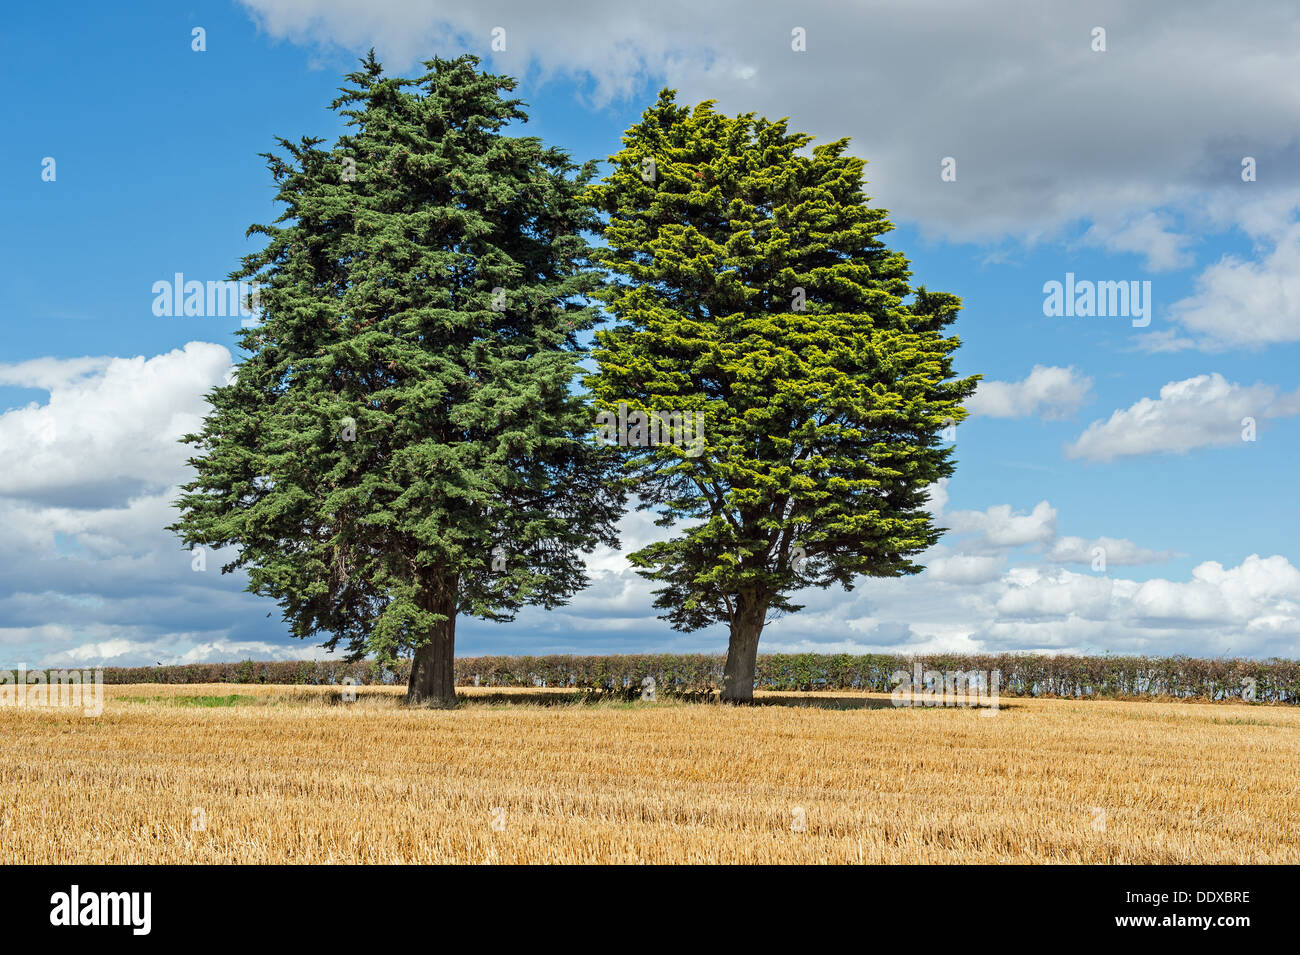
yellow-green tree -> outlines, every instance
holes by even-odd
[[[954,377],[951,357],[960,340],[944,333],[961,306],[958,297],[912,287],[908,261],[879,238],[892,227],[885,211],[869,207],[863,188],[864,161],[846,154],[847,139],[805,149],[813,138],[752,114],[721,116],[707,101],[692,109],[678,106],[667,89],[625,135],[608,176],[589,190],[592,201],[606,216],[598,261],[610,273],[601,297],[617,324],[596,334],[598,371],[586,381],[599,407],[612,410],[625,403],[628,418],[675,413],[703,414],[703,446],[641,426],[623,451],[625,479],[675,535],[628,555],[641,574],[661,584],[655,604],[674,628],[689,632],[721,621],[731,628],[723,698],[734,702],[752,699],[758,642],[768,614],[800,610],[789,597],[804,586],[853,586],[856,576],[899,576],[923,569],[911,559],[936,542],[942,533],[925,508],[927,486],[953,472],[954,460],[941,431],[965,417],[961,406],[978,379]]]

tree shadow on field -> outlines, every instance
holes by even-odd
[[[642,703],[640,687],[617,689],[580,688],[572,689],[513,690],[507,689],[484,693],[457,693],[457,704],[544,706],[569,706],[594,704],[651,705],[658,703],[708,702],[716,700],[717,693],[685,693],[658,691],[656,700]]]
[[[506,689],[471,694],[458,693],[457,704],[500,706],[574,706],[596,704],[620,704],[628,708],[658,704],[701,703],[723,706],[718,691],[681,692],[658,690],[656,701],[643,703],[640,699],[640,688],[633,687],[628,689],[611,690],[581,689],[552,690]],[[826,710],[867,710],[905,708],[931,710],[954,709],[990,709],[987,705],[957,707],[953,705],[899,707],[888,697],[840,696],[814,695],[792,692],[764,694],[743,705],[768,707],[815,708]],[[999,701],[998,709],[1014,709],[1017,705]]]
[[[754,698],[751,705],[758,706],[776,706],[796,708],[813,708],[837,710],[876,709],[890,709],[895,708],[891,700],[856,696],[808,696],[796,693],[768,695]]]
[[[795,708],[815,708],[835,710],[892,709],[948,710],[955,709],[994,709],[986,705],[960,707],[951,704],[931,706],[919,705],[898,705],[888,698],[853,696],[812,696],[796,693],[788,694],[770,694],[755,698],[750,705],[757,706],[779,706]],[[1014,709],[1016,705],[999,701],[997,710]]]
[[[548,692],[507,691],[473,694],[457,693],[457,705],[496,705],[561,706],[592,702],[600,698],[580,691]]]

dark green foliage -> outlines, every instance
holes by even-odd
[[[266,156],[284,211],[274,225],[251,227],[269,240],[233,277],[258,281],[264,324],[241,333],[245,358],[233,383],[215,390],[202,432],[184,438],[196,447],[195,477],[177,503],[184,515],[173,527],[188,545],[238,548],[222,571],[247,570],[250,591],[278,600],[293,635],[389,661],[438,642],[437,666],[449,666],[456,614],[506,621],[525,603],[553,607],[587,584],[581,553],[612,538],[621,503],[588,436],[593,415],[572,387],[582,355],[575,336],[596,321],[585,299],[597,281],[585,267],[590,248],[580,234],[593,223],[581,194],[590,173],[535,138],[505,135],[506,124],[526,120],[510,78],[479,73],[475,57],[433,61],[416,81],[386,76],[371,54],[332,106],[348,119],[349,132],[328,152],[317,138],[278,142],[287,155]],[[449,675],[442,685],[416,695],[448,696]]]

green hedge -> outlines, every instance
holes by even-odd
[[[1092,656],[1051,656],[1024,654],[976,655],[943,654],[914,657],[891,655],[769,654],[758,656],[756,688],[772,690],[854,689],[886,692],[893,688],[892,674],[920,662],[924,670],[1000,671],[1000,692],[1006,696],[1099,697],[1166,697],[1217,700],[1242,697],[1244,678],[1254,678],[1256,702],[1300,703],[1300,661]],[[564,686],[579,688],[616,688],[638,684],[648,674],[666,691],[700,692],[721,687],[724,656],[704,654],[638,654],[601,656],[490,656],[457,658],[457,684],[495,687]],[[105,683],[204,683],[339,684],[348,676],[364,684],[405,684],[408,672],[407,662],[388,669],[370,660],[348,663],[331,661],[245,662],[105,669]]]

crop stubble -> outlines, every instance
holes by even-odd
[[[67,709],[0,709],[0,863],[549,863],[607,862],[872,863],[1300,863],[1300,711],[1290,707],[1150,702],[1005,699],[996,717],[961,708],[894,708],[886,696],[847,693],[759,694],[768,705],[738,708],[699,703],[537,704],[552,691],[462,690],[467,700],[456,712],[405,709],[396,688],[362,687],[356,702],[341,702],[339,688],[224,686],[113,686],[98,719]],[[176,705],[173,697],[249,695],[226,706]]]

